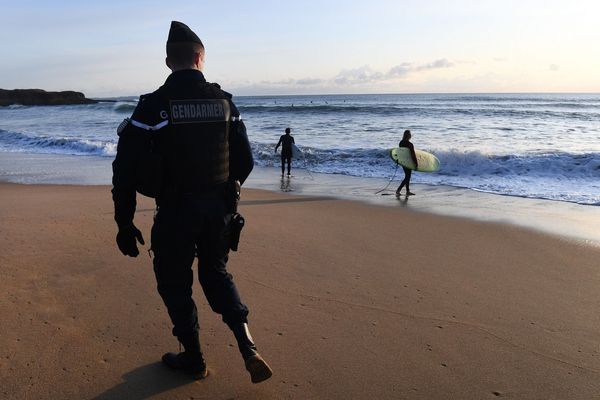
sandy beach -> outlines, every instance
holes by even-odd
[[[238,253],[232,253],[229,267],[250,310],[250,324],[259,349],[274,369],[274,377],[259,385],[251,384],[229,330],[206,304],[197,281],[194,288],[200,316],[201,339],[211,375],[204,381],[195,382],[160,365],[162,353],[179,350],[165,309],[156,291],[150,258],[145,249],[134,259],[122,256],[114,243],[115,231],[109,186],[27,185],[0,183],[0,293],[0,397],[4,399],[550,399],[600,399],[600,248],[512,225],[478,221],[323,197],[245,189],[240,209],[247,221]],[[138,197],[137,223],[148,243],[154,209],[153,200]]]

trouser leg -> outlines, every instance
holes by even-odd
[[[285,158],[283,155],[281,158],[281,167],[282,177],[285,171]]]
[[[198,326],[197,309],[192,297],[193,272],[192,267],[195,253],[194,238],[179,225],[178,216],[161,214],[161,210],[152,229],[152,247],[154,254],[154,270],[157,282],[157,289],[166,307],[173,325],[173,334],[183,343],[189,340],[197,334]]]
[[[231,275],[226,268],[228,259],[230,230],[229,223],[233,214],[224,212],[217,205],[211,213],[207,213],[205,221],[196,242],[198,261],[198,277],[206,298],[212,310],[221,315],[223,320],[233,332],[246,367],[253,383],[261,382],[271,377],[272,372],[269,366],[258,353],[249,331],[247,324],[248,309],[241,301],[239,293]]]
[[[192,297],[193,272],[192,267],[195,254],[195,246],[194,237],[182,222],[181,214],[174,211],[164,212],[160,210],[152,230],[152,248],[154,252],[154,270],[157,282],[158,291],[166,306],[173,325],[173,333],[184,347],[184,351],[179,353],[165,353],[162,358],[163,363],[173,369],[182,370],[190,373],[194,379],[202,379],[207,376],[206,366],[202,353],[199,339],[197,309]]]
[[[219,218],[210,218],[207,222],[206,232],[199,237],[197,242],[198,256],[198,277],[206,298],[212,310],[221,315],[224,322],[228,324],[247,323],[248,308],[241,302],[239,293],[231,275],[227,270],[226,265],[228,260],[229,246],[229,228],[228,224],[231,218],[231,214],[227,214]]]
[[[289,176],[291,173],[291,157],[288,157],[287,160],[287,170]]]

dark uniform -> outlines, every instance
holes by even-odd
[[[159,89],[150,94],[142,96],[131,118],[121,123],[116,157],[113,166],[113,198],[115,206],[115,219],[119,227],[118,245],[125,255],[137,256],[136,236],[144,242],[133,222],[136,205],[136,190],[143,192],[139,187],[148,168],[156,169],[152,183],[157,209],[151,236],[154,268],[158,291],[166,306],[173,325],[173,333],[184,346],[185,352],[177,354],[169,353],[162,358],[165,363],[174,368],[193,370],[199,379],[207,375],[198,339],[199,326],[196,306],[192,298],[193,268],[194,257],[198,257],[198,278],[210,306],[234,332],[248,369],[248,359],[258,354],[247,329],[248,309],[241,301],[232,277],[226,270],[231,236],[231,222],[236,206],[234,181],[244,182],[253,168],[253,159],[245,128],[231,97],[216,84],[207,83],[201,71],[194,68],[174,71]],[[173,22],[169,39],[172,40],[174,27],[197,38],[184,24]],[[155,163],[144,163],[144,158],[156,158]]]

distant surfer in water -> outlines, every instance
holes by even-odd
[[[411,136],[410,130],[405,130],[402,139],[399,143],[399,147],[404,147],[410,149],[411,156],[415,165],[415,169],[419,168],[418,167],[418,163],[413,144],[410,142]],[[396,191],[396,196],[400,196],[402,188],[406,185],[406,196],[414,195],[409,188],[412,170],[403,166],[402,167],[405,175],[404,179]]]
[[[285,167],[285,162],[287,162],[287,176],[290,177],[291,175],[292,144],[296,144],[295,143],[294,137],[290,135],[291,129],[289,127],[285,129],[285,135],[281,135],[280,139],[275,148],[275,153],[280,145],[282,146],[281,159],[281,175],[283,178]]]

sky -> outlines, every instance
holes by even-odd
[[[155,90],[170,73],[165,64],[165,44],[171,20],[183,21],[196,32],[206,47],[205,77],[237,95],[283,95],[290,94],[558,92],[600,92],[600,1],[510,0],[369,0],[237,1],[168,1],[0,0],[0,89],[33,88],[82,91],[89,97],[137,95]]]

